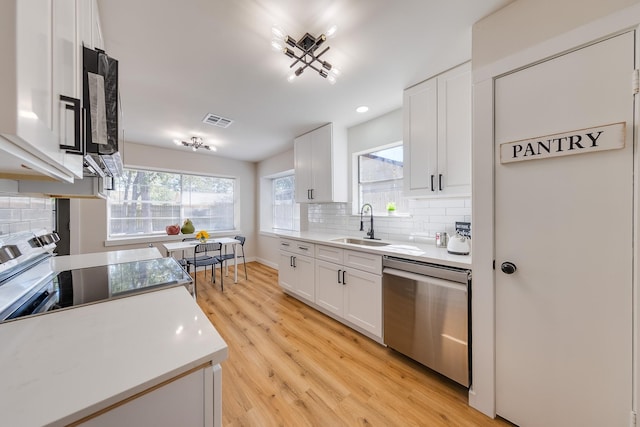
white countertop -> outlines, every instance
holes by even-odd
[[[420,243],[397,241],[385,239],[380,241],[390,243],[386,246],[372,246],[356,245],[336,242],[332,240],[347,237],[353,237],[362,239],[363,236],[357,236],[344,234],[340,235],[332,235],[309,232],[281,232],[276,233],[279,237],[288,238],[349,249],[384,255],[388,255],[454,267],[471,269],[471,255],[457,255],[449,254],[446,248],[438,248],[432,243]]]
[[[51,258],[51,268],[57,272],[81,268],[85,268],[97,266],[114,264],[159,258],[163,257],[159,250],[154,247],[149,248],[111,251],[107,252],[91,253],[74,255],[58,256]]]
[[[58,312],[53,312],[0,324],[0,412],[3,426],[62,426],[89,415],[209,361],[216,365],[228,357],[227,345],[184,287],[176,287]]]

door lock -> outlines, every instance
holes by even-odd
[[[501,271],[506,274],[513,274],[517,269],[516,265],[514,263],[510,262],[503,262],[501,265]]]

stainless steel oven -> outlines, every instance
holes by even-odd
[[[383,293],[384,341],[386,345],[465,386],[470,386],[470,355],[471,357],[469,318],[471,274],[469,270],[448,267],[385,255],[383,259]]]
[[[5,305],[0,313],[0,321],[4,321],[48,311],[54,308],[58,301],[57,287],[54,281],[55,273],[49,269],[48,256],[42,258],[22,273],[4,284],[7,289],[13,287],[16,292],[12,292],[17,298],[13,301],[5,298]]]

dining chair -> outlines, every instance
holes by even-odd
[[[212,256],[208,254],[216,252],[222,254],[222,243],[201,243],[196,245],[195,244],[193,258],[187,260],[187,263],[194,266],[194,293],[196,292],[197,286],[197,268],[204,266],[205,268],[205,279],[206,277],[206,267],[211,265],[212,277],[212,281],[214,284],[216,280],[215,275],[215,266],[220,263],[221,267],[221,289],[224,290],[223,285],[222,265],[224,261],[220,256]],[[203,254],[205,255],[198,255]]]
[[[243,264],[244,264],[245,278],[248,280],[245,255],[244,250],[244,246],[246,239],[244,236],[236,235],[234,239],[240,241],[242,255],[238,254],[237,258],[242,258]],[[234,250],[231,254],[226,254],[226,253],[221,256],[222,260],[226,262],[227,261],[236,258],[235,249],[237,245],[234,245]],[[234,267],[237,268],[237,265]]]
[[[185,268],[186,268],[187,272],[190,273],[190,267],[192,263],[192,259],[185,257],[185,250],[182,250],[182,259],[177,261]],[[190,241],[194,241],[198,240],[194,237],[189,237],[181,239],[183,242]],[[204,254],[200,256],[200,259],[204,259],[210,256],[205,252]]]

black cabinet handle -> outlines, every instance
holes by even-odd
[[[60,95],[60,101],[65,102],[65,110],[72,110],[74,114],[74,145],[59,144],[60,149],[63,149],[72,154],[83,154],[83,148],[81,142],[81,116],[80,99],[69,97],[64,95]]]
[[[342,284],[345,285],[346,285],[346,270],[343,270],[342,273]]]
[[[310,190],[310,199],[312,200],[314,199],[313,192],[315,190],[311,189]]]
[[[293,258],[293,267],[295,268],[297,267],[296,262],[296,258],[295,256],[291,258]]]
[[[339,269],[338,272],[338,284],[339,284],[343,283],[341,281],[341,274],[342,270]]]
[[[442,181],[443,175],[441,174],[439,174],[439,178],[438,183],[439,181],[438,187],[439,185],[439,191],[442,191],[443,189],[442,185]]]
[[[433,173],[430,177],[431,191],[435,191],[434,184],[434,177]]]

